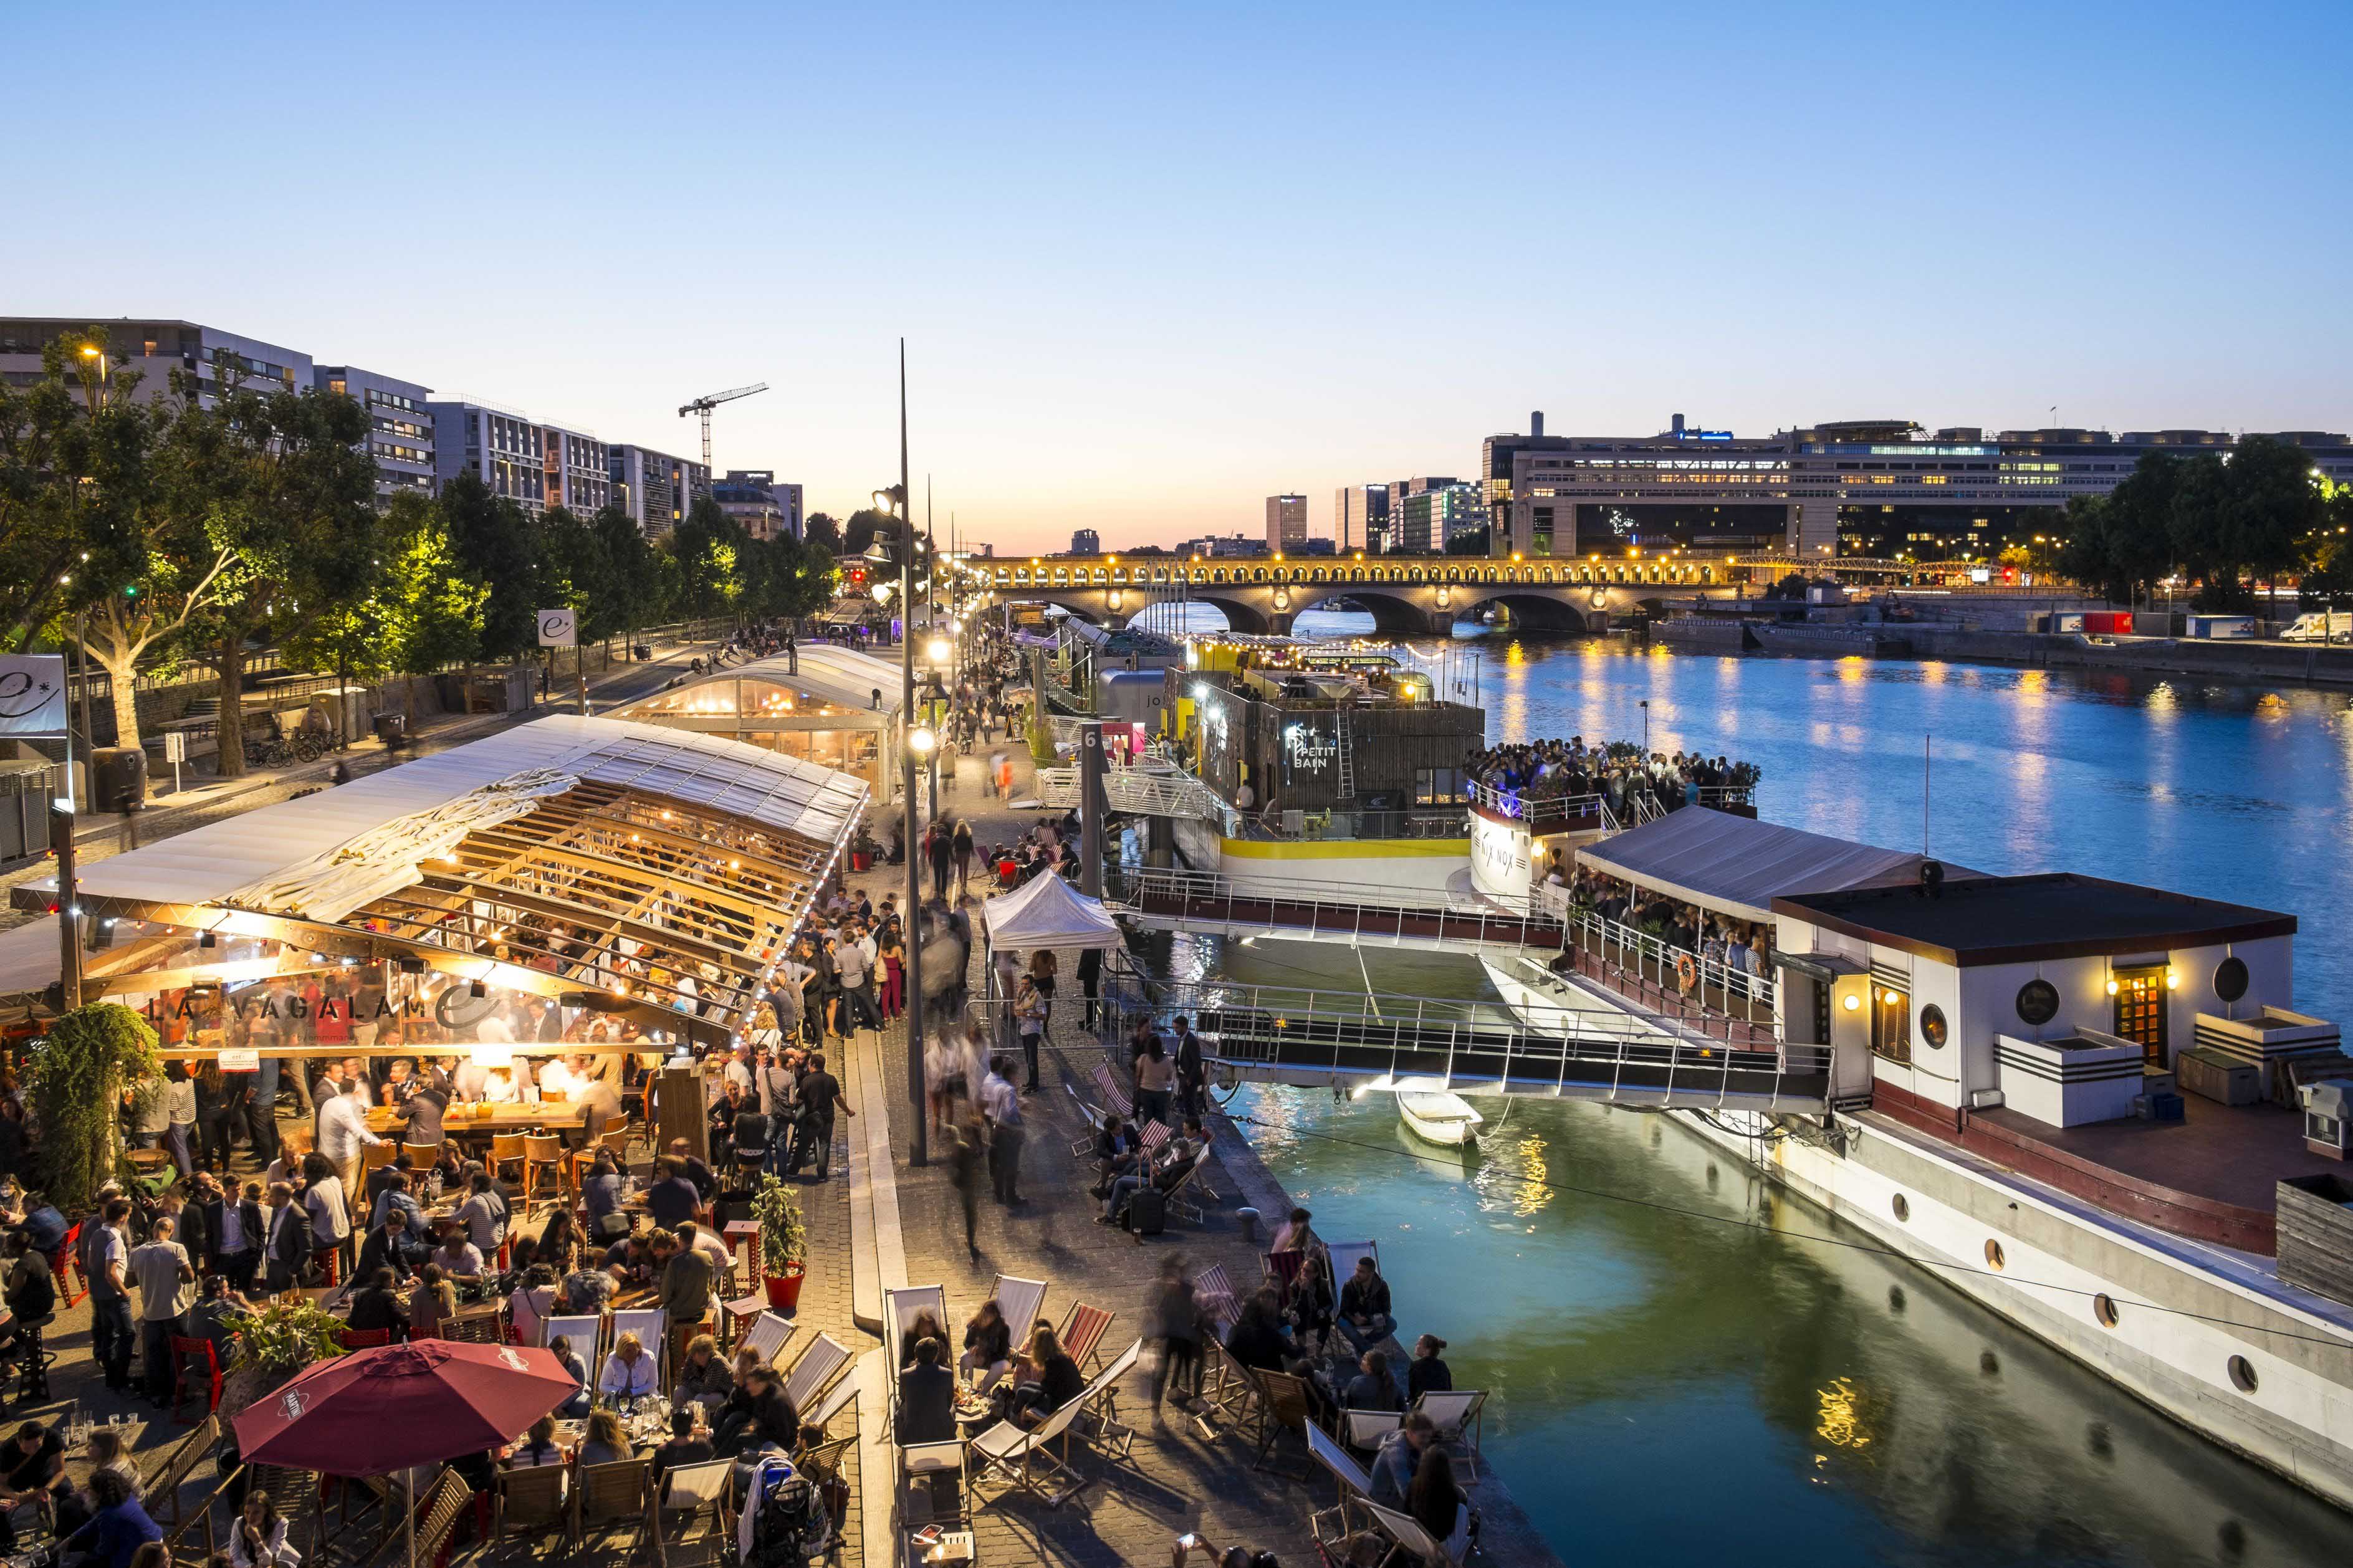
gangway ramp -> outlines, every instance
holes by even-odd
[[[1558,952],[1567,943],[1567,931],[1557,918],[1536,908],[1516,908],[1482,899],[1454,903],[1433,892],[1426,901],[1401,895],[1398,889],[1302,884],[1295,894],[1240,887],[1220,873],[1148,868],[1128,876],[1115,912],[1141,927],[1235,937],[1255,936],[1430,951],[1481,952],[1499,949]]]
[[[1207,982],[1155,984],[1149,1009],[1157,1016],[1185,1014],[1203,1041],[1206,1059],[1229,1079],[1340,1089],[1432,1090],[1580,1100],[1645,1108],[1815,1112],[1828,1110],[1831,1052],[1824,1047],[1735,1043],[1709,1031],[1713,1021],[1634,1015],[1606,1005],[1513,1009],[1471,1001]]]
[[[1201,820],[1224,825],[1240,815],[1197,777],[1157,759],[1144,759],[1129,766],[1107,768],[1104,773],[1105,805],[1113,812]],[[1075,766],[1038,769],[1035,777],[1035,796],[1046,807],[1082,808],[1079,770]]]

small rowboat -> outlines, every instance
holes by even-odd
[[[1452,1147],[1475,1142],[1476,1129],[1484,1122],[1482,1115],[1461,1098],[1449,1092],[1400,1092],[1397,1097],[1401,1118],[1409,1131],[1428,1142]]]

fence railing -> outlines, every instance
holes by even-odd
[[[1734,998],[1770,1016],[1777,1005],[1778,982],[1771,977],[1750,973],[1743,966],[1665,942],[1662,938],[1589,910],[1578,911],[1570,905],[1565,889],[1546,883],[1536,889],[1537,907],[1565,924],[1576,941],[1656,985],[1673,988],[1703,1005],[1730,1010]]]
[[[1240,887],[1221,873],[1144,867],[1125,873],[1115,886],[1126,901],[1141,912],[1173,917],[1188,923],[1349,942],[1352,946],[1411,946],[1432,941],[1514,950],[1532,945],[1557,952],[1567,937],[1561,921],[1522,900],[1516,910],[1500,902],[1455,906],[1441,892],[1339,883],[1302,882],[1281,893]]]

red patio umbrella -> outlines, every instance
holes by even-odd
[[[380,1476],[485,1450],[512,1438],[579,1392],[579,1384],[549,1351],[537,1348],[429,1340],[360,1350],[315,1365],[235,1417],[234,1426],[243,1460],[344,1477]],[[410,1549],[414,1557],[414,1476],[409,1479]]]

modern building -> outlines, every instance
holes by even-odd
[[[711,495],[710,470],[703,465],[636,445],[615,444],[607,450],[613,500],[622,506],[648,539],[663,537],[682,521],[694,502]]]
[[[1074,555],[1092,555],[1102,553],[1099,531],[1090,528],[1074,530],[1071,538],[1070,552]]]
[[[349,396],[362,404],[369,417],[368,447],[378,467],[377,490],[380,502],[406,489],[429,497],[438,492],[435,421],[429,406],[430,387],[352,366],[314,366],[314,384],[322,392]]]
[[[802,485],[776,480],[772,470],[732,470],[711,483],[711,496],[723,510],[741,523],[754,538],[766,540],[787,536],[797,539],[803,536]]]
[[[1525,436],[1506,432],[1488,437],[1482,444],[1481,475],[1482,492],[1490,510],[1493,537],[1500,541],[1509,535],[1511,489],[1514,460],[1518,453],[1533,443],[1540,447],[1544,440],[1544,414],[1534,410],[1529,416],[1529,433]]]
[[[1335,495],[1333,540],[1336,552],[1368,547],[1377,526],[1385,530],[1388,520],[1388,486],[1381,483],[1339,487]]]
[[[1406,495],[1397,520],[1397,547],[1408,553],[1441,553],[1451,541],[1489,527],[1489,518],[1479,485],[1451,481]]]
[[[1303,494],[1282,494],[1266,498],[1266,537],[1269,550],[1280,552],[1294,550],[1305,542],[1307,535],[1306,500]]]
[[[2048,529],[2053,513],[2073,497],[2105,495],[2150,451],[2229,450],[2238,438],[2225,432],[2189,429],[2124,433],[2062,428],[1988,432],[1973,426],[1928,431],[1908,420],[1851,421],[1794,428],[1759,438],[1691,427],[1677,414],[1668,430],[1649,437],[1542,436],[1490,437],[1482,487],[1509,519],[1509,549],[1534,557],[1672,548],[1783,551],[1811,557],[1974,559]],[[2336,482],[2353,482],[2353,443],[2338,433],[2286,431],[2277,437],[2309,450],[2316,471]]]
[[[478,475],[493,494],[511,499],[533,514],[558,504],[585,518],[605,506],[613,492],[606,469],[608,447],[593,434],[534,421],[520,411],[471,399],[430,402],[438,481],[445,485],[465,471]]]
[[[1205,557],[1262,556],[1271,553],[1271,547],[1265,540],[1243,533],[1227,535],[1206,535],[1182,542],[1176,547],[1175,553],[1185,556],[1198,555]]]
[[[222,389],[235,384],[265,390],[300,391],[315,384],[312,357],[285,347],[179,320],[0,317],[0,384],[28,386],[39,377],[43,348],[60,336],[100,327],[107,331],[110,368],[136,370],[143,374],[135,395],[143,402],[171,396],[171,372],[183,369],[195,378],[200,405],[211,407]]]

